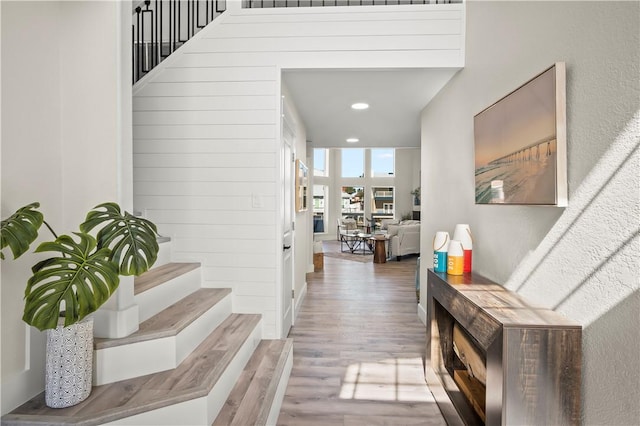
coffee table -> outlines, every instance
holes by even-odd
[[[349,252],[353,254],[373,254],[373,244],[370,240],[371,234],[363,233],[359,231],[353,232],[340,232],[341,252]]]

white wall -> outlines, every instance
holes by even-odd
[[[43,213],[53,226],[60,227],[64,211],[58,200],[62,195],[62,177],[60,167],[62,143],[61,136],[61,96],[59,91],[58,46],[56,42],[58,6],[52,3],[18,5],[4,2],[0,6],[2,10],[2,108],[2,219],[21,206],[37,200],[41,202]],[[44,343],[41,333],[32,330],[21,321],[23,306],[22,298],[31,267],[36,257],[27,254],[16,261],[11,260],[11,254],[6,252],[7,260],[2,261],[2,309],[1,316],[2,364],[2,413],[7,412],[27,397],[32,396],[43,389]],[[23,24],[29,21],[49,36],[45,37]],[[27,158],[33,162],[26,174]]]
[[[640,340],[638,322],[640,306],[638,254],[640,250],[640,171],[639,145],[640,53],[639,26],[640,4],[635,2],[468,2],[467,7],[467,64],[424,110],[422,120],[422,168],[423,226],[422,250],[429,253],[432,235],[438,230],[452,230],[456,223],[469,223],[474,234],[474,270],[516,291],[532,302],[555,310],[583,325],[583,366],[582,407],[584,424],[628,425],[637,423],[640,416],[640,373],[637,368]],[[565,61],[567,66],[567,99],[569,208],[474,205],[473,115],[557,61]],[[427,256],[421,272],[422,282],[426,281]]]
[[[294,267],[294,281],[293,285],[294,295],[294,302],[296,309],[300,306],[306,293],[306,275],[310,262],[312,265],[312,250],[313,238],[312,219],[313,213],[312,204],[310,204],[306,211],[295,212]],[[287,87],[283,83],[282,87],[283,101],[287,107],[286,110],[291,113],[296,126],[295,130],[296,134],[294,150],[296,159],[300,159],[309,169],[311,174],[312,170],[307,160],[307,153],[306,130],[301,117]],[[308,195],[312,197],[312,187],[308,186]],[[312,199],[308,197],[307,202],[312,203]],[[297,314],[296,310],[293,314]]]
[[[276,316],[282,245],[278,201],[280,101],[281,70],[287,68],[324,68],[459,67],[463,65],[463,5],[451,5],[260,9],[241,10],[237,2],[231,2],[228,10],[137,84],[134,90],[134,198],[136,209],[144,212],[174,239],[173,252],[175,261],[202,261],[204,285],[234,288],[234,311],[263,313],[264,335],[268,338],[280,337]],[[262,207],[253,207],[253,196],[259,196],[264,202]]]
[[[123,86],[120,65],[122,47],[117,43],[121,39],[120,28],[128,28],[128,24],[121,24],[121,2],[4,2],[0,4],[2,15],[2,209],[2,218],[6,217],[19,207],[38,200],[46,219],[59,234],[76,230],[88,210],[100,202],[111,200],[130,206],[133,200],[125,195],[132,184],[125,177],[131,174],[130,128],[128,153],[125,135],[126,103],[131,96],[130,75]],[[36,256],[28,253],[15,262],[9,258],[2,263],[2,311],[1,315],[2,377],[2,414],[6,413],[27,399],[42,391],[44,386],[44,334],[27,326],[21,321],[24,289]],[[52,238],[42,227],[40,240]]]
[[[396,216],[398,219],[403,215],[408,214],[412,214],[413,208],[413,197],[410,192],[420,185],[419,177],[420,175],[420,149],[396,149],[396,174],[395,178]]]

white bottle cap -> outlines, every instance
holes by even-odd
[[[473,245],[472,242],[472,235],[468,224],[456,224],[452,240],[458,240],[462,245],[464,250],[471,250]]]
[[[464,253],[462,245],[460,241],[455,240],[451,240],[449,245],[448,256],[451,257],[460,257],[464,256]]]
[[[437,252],[447,252],[449,243],[450,241],[448,232],[438,231],[435,235],[433,242],[433,250]]]

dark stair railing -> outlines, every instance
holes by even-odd
[[[423,4],[439,4],[462,3],[463,0],[243,0],[242,8],[267,8],[290,7],[318,7],[341,6],[398,5]]]
[[[226,10],[226,0],[146,0],[134,9],[132,32],[132,61],[133,83],[139,80],[161,62],[219,15]]]
[[[132,38],[133,76],[133,84],[139,80],[194,35],[227,9],[227,0],[145,0],[134,9]],[[463,0],[242,0],[241,7],[246,8],[310,7],[386,5],[437,4],[462,3]]]

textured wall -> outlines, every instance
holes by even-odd
[[[422,122],[422,181],[425,222],[422,244],[424,252],[430,251],[431,237],[436,230],[453,230],[455,223],[470,223],[474,234],[474,270],[518,292],[533,303],[551,308],[583,324],[583,420],[585,424],[637,424],[639,417],[640,374],[636,367],[640,350],[638,325],[640,306],[638,254],[640,250],[640,164],[639,145],[640,53],[639,28],[640,6],[639,2],[469,2],[467,6],[467,64],[424,110]],[[567,109],[569,208],[538,207],[474,205],[473,115],[557,61],[565,61],[567,66]]]

